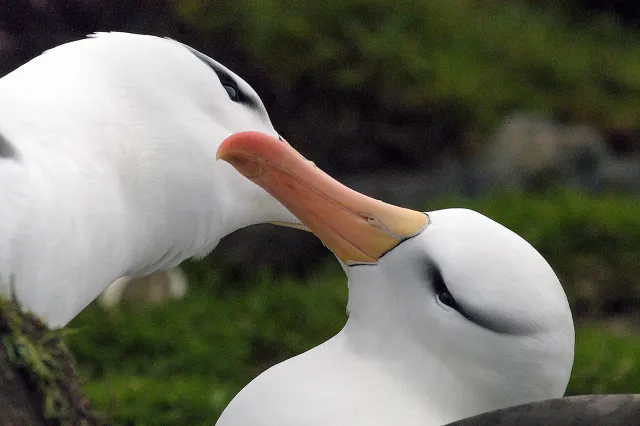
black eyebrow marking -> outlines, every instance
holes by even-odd
[[[532,328],[523,324],[519,324],[513,319],[504,318],[485,312],[481,312],[468,304],[461,303],[460,298],[455,296],[446,285],[444,278],[440,269],[433,261],[430,260],[425,262],[426,275],[433,286],[433,292],[437,291],[436,287],[443,284],[451,294],[455,300],[455,306],[451,307],[466,319],[474,324],[498,334],[513,335],[527,335],[533,332]]]
[[[17,160],[18,154],[16,149],[9,141],[9,140],[0,133],[0,159],[12,159]]]
[[[235,80],[211,58],[191,47],[180,43],[199,59],[210,67],[216,74],[223,85],[228,84],[233,86],[237,93],[239,102],[254,110],[259,110],[261,109],[259,100],[254,96],[248,94],[241,90]]]
[[[441,292],[446,292],[452,298],[448,303],[442,300],[440,301],[444,304],[457,311],[461,312],[461,309],[456,299],[453,295],[448,288],[440,270],[435,264],[431,263],[431,267],[430,267],[428,272],[433,289],[434,292],[438,298]]]

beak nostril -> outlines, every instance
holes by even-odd
[[[366,217],[368,223],[372,226],[380,229],[382,225],[380,221],[375,217],[370,215],[364,214],[362,215],[365,217]]]

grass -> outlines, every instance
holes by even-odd
[[[211,424],[234,395],[251,379],[269,366],[311,348],[337,332],[345,321],[346,283],[334,267],[332,272],[320,272],[304,284],[263,274],[244,290],[222,296],[215,290],[216,278],[196,283],[186,299],[159,307],[148,306],[139,308],[128,306],[114,312],[105,312],[94,303],[70,324],[79,331],[69,338],[69,344],[79,363],[81,375],[87,380],[86,389],[96,407],[106,412],[118,424]]]
[[[621,334],[604,330],[596,325],[588,325],[577,329],[576,336],[576,355],[571,379],[567,391],[569,395],[586,394],[619,393],[640,393],[640,336],[637,329],[635,334]]]

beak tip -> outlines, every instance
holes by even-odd
[[[216,160],[221,160],[228,161],[227,159],[230,152],[229,142],[229,138],[226,138],[220,145],[217,150],[216,153]]]
[[[232,160],[236,155],[245,156],[241,153],[255,151],[259,148],[264,148],[265,143],[264,142],[266,135],[255,131],[242,131],[231,135],[224,139],[218,148],[216,154],[216,160],[223,160],[233,164]]]

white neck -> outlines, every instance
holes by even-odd
[[[441,424],[450,422],[460,418],[458,413],[475,413],[482,402],[468,382],[468,378],[463,371],[454,371],[450,368],[453,364],[447,359],[440,358],[440,354],[429,345],[430,342],[416,339],[415,329],[424,329],[424,324],[417,323],[401,305],[402,299],[393,294],[393,290],[374,277],[375,268],[364,266],[365,274],[372,273],[372,279],[368,280],[349,281],[349,318],[342,332],[343,341],[337,340],[336,349],[347,352],[347,357],[358,357],[358,362],[368,375],[382,377],[397,389],[395,395],[404,399],[406,403],[419,407],[425,413],[423,418],[418,416],[419,421],[426,424]]]

